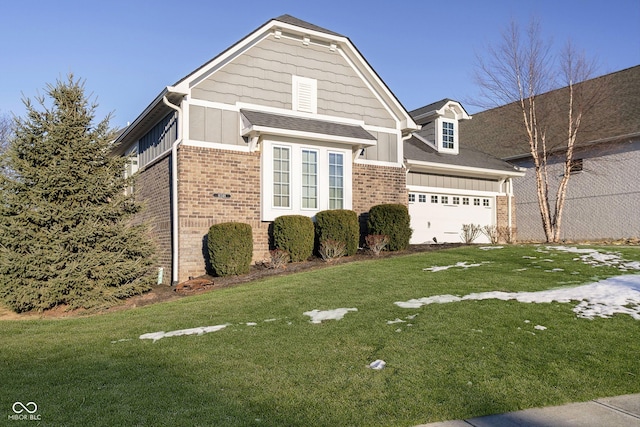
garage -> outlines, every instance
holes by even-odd
[[[461,233],[463,224],[477,224],[481,226],[494,225],[496,216],[495,211],[495,196],[486,196],[457,194],[435,193],[409,191],[409,203],[408,207],[413,231],[411,242],[413,244],[455,242],[462,242]],[[473,243],[489,243],[489,239],[482,233]]]

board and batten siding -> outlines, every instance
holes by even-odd
[[[245,146],[247,145],[239,133],[240,126],[239,121],[240,120],[238,112],[194,105],[189,105],[189,131],[190,139],[200,141],[219,143],[224,144]]]
[[[409,172],[407,178],[407,185],[412,186],[432,187],[476,191],[496,192],[500,191],[499,181],[476,178],[463,177],[444,175],[413,172]]]
[[[138,142],[138,153],[139,167],[142,168],[151,163],[161,155],[171,149],[172,144],[177,140],[178,127],[175,112],[166,116],[145,134]]]

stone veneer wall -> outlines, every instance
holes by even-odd
[[[360,219],[362,232],[366,232],[366,221],[367,215],[371,207],[375,205],[390,203],[408,205],[408,193],[406,183],[406,170],[403,168],[361,164],[355,163],[353,166],[352,176],[353,180],[353,209],[358,215]]]
[[[511,243],[515,243],[517,238],[516,215],[516,209],[515,198],[512,196],[496,196],[496,224],[499,231],[501,230],[507,231],[509,225],[508,208],[508,197],[511,197]],[[506,243],[506,238],[502,235],[500,243]]]
[[[179,185],[179,282],[202,275],[207,271],[208,255],[206,236],[211,225],[224,222],[240,222],[249,224],[252,228],[254,249],[253,261],[265,259],[268,255],[269,243],[268,229],[269,223],[260,222],[260,153],[250,153],[186,146],[181,146],[178,151]],[[230,195],[230,198],[216,198],[214,194]]]
[[[143,210],[136,217],[136,221],[147,221],[150,225],[150,234],[156,245],[157,266],[163,268],[163,277],[162,284],[171,285],[171,276],[172,258],[171,249],[172,245],[171,230],[170,169],[170,155],[166,157],[141,171],[137,178],[135,185],[135,196],[137,201],[143,203]]]

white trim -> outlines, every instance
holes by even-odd
[[[308,140],[326,142],[349,145],[366,146],[376,146],[377,140],[355,138],[349,137],[323,134],[286,129],[252,125],[242,130],[242,136],[254,136],[257,134],[287,137]]]
[[[459,141],[458,124],[457,120],[440,117],[435,120],[436,130],[436,143],[438,152],[450,154],[459,154]],[[444,123],[453,124],[453,148],[448,148],[444,147],[444,128],[443,130]]]
[[[374,166],[391,167],[402,168],[404,167],[404,163],[402,161],[398,162],[391,162],[375,160],[361,159],[358,153],[358,156],[354,161],[355,164],[370,165]],[[359,154],[359,149],[358,152]]]

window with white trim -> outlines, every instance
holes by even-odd
[[[463,205],[469,205],[469,198],[467,197],[463,197],[463,201],[462,199]]]
[[[432,195],[431,198],[431,203],[438,203],[438,196],[434,195]]]
[[[454,122],[444,121],[442,123],[442,148],[449,149],[454,149],[455,140],[454,133]]]
[[[279,216],[295,214],[312,217],[319,211],[331,209],[352,209],[352,175],[351,150],[325,146],[321,144],[307,145],[300,141],[277,137],[273,139],[266,139],[262,141],[261,172],[261,220],[272,221]]]
[[[426,203],[426,195],[422,194],[420,194],[419,197],[419,202],[422,203]]]
[[[306,112],[316,114],[317,112],[317,80],[308,78],[292,75],[292,109],[295,111]]]
[[[411,193],[409,193],[408,198],[408,202],[411,203],[415,203],[415,194]]]
[[[342,209],[344,205],[344,155],[341,153],[329,152],[329,209]]]
[[[444,204],[448,204],[448,196],[441,196],[441,203]]]
[[[302,209],[317,209],[318,205],[318,152],[315,150],[302,149]]]
[[[474,198],[473,200],[474,206],[480,206],[480,199],[478,198]]]
[[[290,198],[290,147],[273,146],[273,206],[279,208],[287,208],[291,207]]]
[[[453,196],[453,204],[455,205],[459,205],[460,203],[460,198],[457,196]]]
[[[489,199],[483,199],[483,205],[484,207],[488,207],[490,206],[490,202]]]

